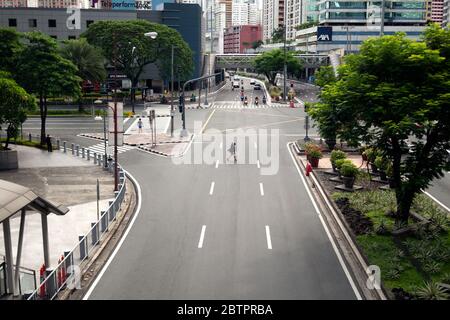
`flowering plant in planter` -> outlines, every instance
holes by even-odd
[[[347,159],[339,159],[335,161],[335,164],[336,170],[338,173],[340,178],[342,178],[341,172],[340,170],[343,164],[348,163],[346,164],[350,164],[352,163],[351,160]]]
[[[355,179],[359,172],[358,167],[352,163],[350,162],[346,162],[341,165],[340,172],[346,188],[352,189],[354,184]]]
[[[312,167],[316,168],[318,167],[319,159],[323,158],[321,147],[311,142],[309,142],[304,145],[304,147],[307,159],[310,163],[311,163]]]
[[[337,160],[346,159],[347,157],[346,153],[340,150],[334,150],[331,152],[330,161],[334,172],[336,172],[336,162]]]

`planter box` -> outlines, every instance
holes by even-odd
[[[18,155],[17,150],[4,150],[0,151],[0,171],[3,170],[9,170],[18,169]]]

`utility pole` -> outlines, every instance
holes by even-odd
[[[287,54],[286,50],[287,50],[286,46],[287,36],[287,16],[286,11],[287,13],[287,0],[284,0],[284,70],[283,75],[284,73],[283,79],[284,77],[283,82],[284,85],[283,90],[283,101],[286,102],[287,94],[286,80],[287,76],[287,69],[286,54]]]
[[[114,54],[114,76],[115,80],[114,93],[114,108],[113,112],[114,118],[114,170],[114,191],[118,191],[118,148],[117,144],[118,140],[118,128],[117,123],[118,119],[117,114],[117,57],[116,34],[114,31],[113,36]]]
[[[174,97],[174,46],[172,43],[171,50],[171,137],[173,137],[174,125],[174,107],[173,103]]]

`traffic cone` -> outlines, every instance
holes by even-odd
[[[306,173],[305,171],[306,176],[309,176],[309,173],[312,172],[312,167],[310,163],[308,162],[306,166]]]

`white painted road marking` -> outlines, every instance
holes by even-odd
[[[430,192],[424,191],[422,192],[425,194],[438,204],[443,208],[449,212],[450,212],[450,208],[445,205],[440,201],[429,193]]]
[[[214,190],[215,182],[212,182],[211,185],[209,194],[212,195]]]
[[[259,183],[261,196],[264,196],[264,192],[263,185],[262,183]]]
[[[266,233],[267,245],[269,250],[272,250],[272,244],[271,240],[270,229],[268,225],[266,225],[265,228]]]
[[[142,202],[142,193],[141,188],[139,184],[135,178],[128,172],[124,170],[128,177],[132,180],[135,185],[137,189],[137,200],[138,202],[135,210],[136,210],[134,215],[125,232],[117,245],[98,275],[92,284],[87,292],[82,299],[87,301],[94,290],[104,274],[115,257],[122,246],[128,235],[136,220],[140,213]]]
[[[203,225],[202,228],[200,238],[198,244],[198,248],[202,248],[203,246],[204,239],[206,227],[206,225]]]
[[[261,161],[257,160],[257,164],[258,170],[260,167],[260,162]]]
[[[216,160],[216,163],[215,168],[218,168],[219,164],[219,160]]]
[[[254,148],[257,149],[257,144],[258,143],[254,142]]]
[[[341,266],[354,292],[357,299],[362,300],[361,294],[359,292],[351,276],[345,263],[329,230],[324,220],[316,202],[300,169],[300,168],[295,159],[294,156],[289,147],[291,143],[287,143],[288,151],[300,177],[310,199],[316,212],[323,227],[331,244]]]

